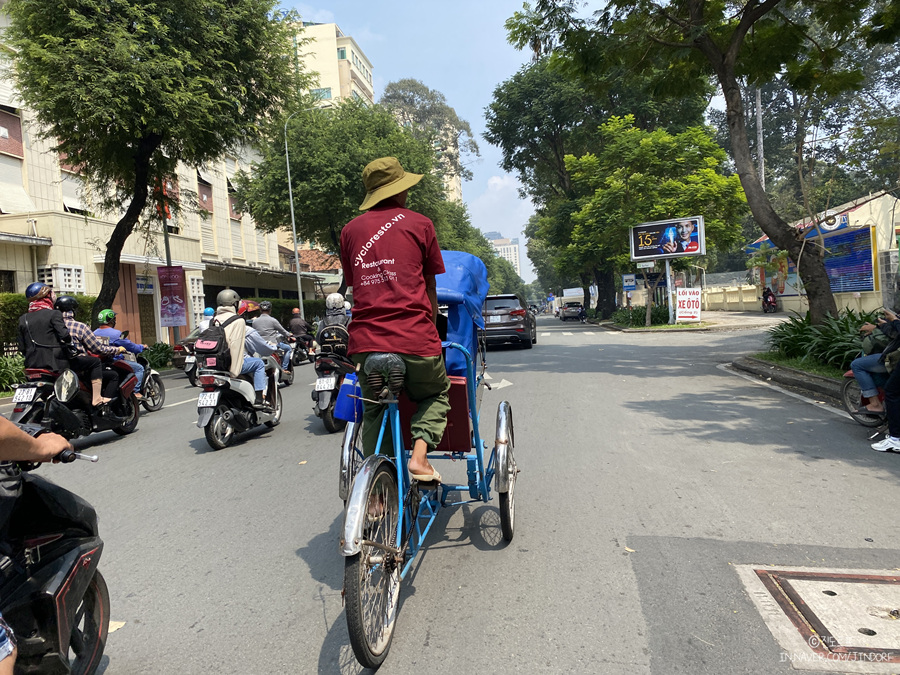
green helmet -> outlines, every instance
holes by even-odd
[[[116,313],[111,309],[105,309],[100,312],[98,316],[98,321],[102,324],[111,324],[115,321],[116,317]]]

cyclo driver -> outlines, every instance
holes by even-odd
[[[347,285],[353,287],[353,319],[349,325],[350,340],[349,353],[356,364],[363,366],[372,353],[396,353],[406,364],[404,391],[419,406],[411,421],[412,453],[408,466],[412,478],[422,482],[440,481],[441,477],[428,461],[427,452],[435,448],[443,436],[449,409],[449,382],[441,354],[441,342],[435,322],[437,315],[436,275],[445,271],[433,223],[426,217],[405,207],[408,190],[422,179],[424,175],[407,173],[396,158],[384,157],[373,161],[364,168],[362,176],[367,193],[360,210],[367,212],[348,223],[341,232],[340,246],[342,267]],[[374,453],[384,411],[383,406],[365,401],[362,434],[364,452],[367,456]],[[360,381],[364,399],[373,399],[377,396],[363,376]],[[383,441],[391,451],[393,447],[388,426]]]

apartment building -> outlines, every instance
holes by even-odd
[[[99,294],[102,282],[106,244],[120,215],[100,212],[77,170],[61,161],[49,142],[37,139],[29,110],[23,108],[10,82],[0,77],[0,292],[23,292],[35,279],[51,283],[58,293]],[[237,210],[234,200],[234,175],[250,164],[249,152],[236,156],[225,156],[199,169],[181,165],[165,186],[169,195],[196,195],[196,207],[185,207],[180,214],[165,220],[172,265],[184,269],[184,291],[189,323],[182,330],[183,334],[202,319],[203,308],[214,305],[217,293],[228,286],[246,297],[298,298],[296,276],[281,264],[276,235],[257,231],[250,216]],[[118,326],[131,332],[132,339],[141,342],[172,341],[173,331],[161,327],[161,295],[157,269],[166,265],[164,233],[160,219],[141,223],[125,243],[119,263],[120,288],[112,307],[120,316]],[[316,286],[314,276],[303,279],[303,297],[315,298]],[[145,218],[154,212],[149,206]]]
[[[352,37],[345,35],[335,23],[320,23],[304,22],[301,35],[306,38],[311,38],[310,42],[298,48],[297,58],[304,64],[305,70],[317,73],[317,81],[311,92],[322,100],[327,101],[354,98],[363,100],[368,105],[374,104],[373,66]]]
[[[497,232],[491,232],[484,234],[489,240],[494,249],[500,257],[510,262],[513,266],[517,274],[521,277],[521,272],[519,250],[519,243],[518,238],[501,238]]]

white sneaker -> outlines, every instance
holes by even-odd
[[[888,436],[880,442],[871,444],[872,449],[879,452],[885,452],[900,451],[900,439]]]

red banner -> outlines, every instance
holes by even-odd
[[[184,288],[184,271],[182,266],[165,267],[160,265],[157,269],[161,294],[161,327],[187,326],[187,312]]]

